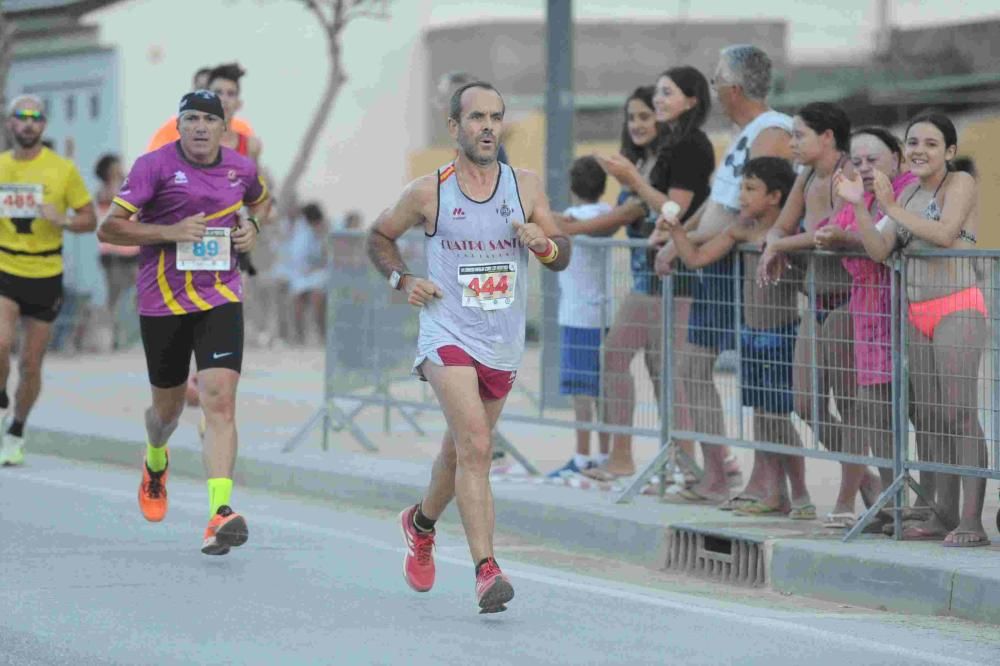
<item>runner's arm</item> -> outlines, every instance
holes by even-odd
[[[97,229],[97,237],[102,242],[111,244],[128,246],[151,245],[184,241],[199,241],[204,235],[205,222],[203,213],[186,218],[175,224],[164,225],[144,224],[134,219],[135,211],[131,211],[114,201],[105,218]]]
[[[437,195],[437,176],[433,175],[418,179],[406,187],[397,202],[390,208],[383,211],[376,220],[368,235],[366,243],[368,257],[379,272],[387,278],[395,271],[403,274],[409,271],[397,245],[397,239],[413,227],[428,223],[424,212],[426,204]]]
[[[564,270],[569,264],[571,256],[571,242],[568,236],[564,235],[555,221],[540,179],[534,172],[518,169],[516,175],[531,202],[531,212],[527,219],[528,224],[518,230],[518,235],[539,259],[543,266],[555,272]],[[547,249],[541,249],[541,240],[531,226],[534,225],[548,241],[551,246]],[[540,247],[531,247],[536,244]]]

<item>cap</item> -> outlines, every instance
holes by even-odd
[[[216,94],[208,90],[201,89],[185,94],[181,99],[178,111],[178,115],[190,110],[212,114],[224,119],[225,115],[221,101]]]

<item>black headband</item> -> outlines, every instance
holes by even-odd
[[[181,99],[178,112],[179,115],[186,111],[198,111],[215,115],[223,119],[225,118],[224,110],[221,101],[217,95],[210,91],[202,89],[185,94]]]

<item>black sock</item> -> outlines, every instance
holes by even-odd
[[[417,530],[421,532],[428,533],[434,531],[436,520],[433,520],[425,516],[422,512],[422,508],[420,504],[418,504],[413,515],[413,523]]]
[[[23,437],[24,423],[23,421],[13,420],[9,428],[8,433],[14,436],[19,437]]]
[[[495,562],[495,559],[492,557],[488,557],[483,559],[476,564],[475,571],[475,575],[478,576],[481,569],[486,563],[492,560]]]
[[[0,390],[0,409],[4,409],[8,408],[10,403],[8,395],[5,388],[4,390]]]

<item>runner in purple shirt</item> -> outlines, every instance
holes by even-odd
[[[263,216],[269,207],[268,194],[253,161],[219,144],[226,127],[221,100],[213,93],[202,89],[183,96],[178,115],[179,140],[138,158],[97,234],[104,243],[142,246],[137,284],[142,336],[152,393],[152,406],[146,411],[147,449],[138,499],[143,516],[154,523],[164,519],[167,509],[167,444],[183,409],[191,355],[195,356],[206,430],[203,442],[209,494],[210,517],[201,552],[219,556],[246,542],[248,533],[245,519],[229,507],[237,445],[235,421],[235,397],[242,364],[243,338],[242,285],[236,255],[252,250],[259,232],[258,216]],[[242,223],[236,212],[248,206],[250,216]]]

